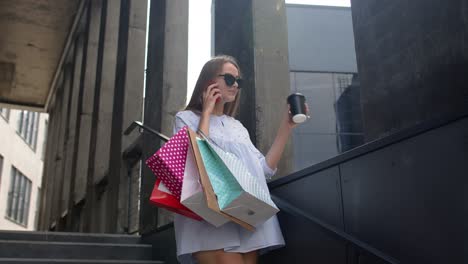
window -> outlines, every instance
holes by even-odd
[[[24,111],[20,111],[20,115],[18,121],[18,127],[17,129],[18,133],[33,150],[36,150],[38,126],[39,117],[39,113],[35,112],[31,112],[23,110]]]
[[[31,188],[32,184],[31,181],[14,167],[12,167],[10,186],[8,195],[7,208],[6,214],[7,218],[17,223],[22,225],[27,226],[29,213],[29,208],[31,192]]]
[[[303,93],[310,108],[311,116],[311,120],[301,125],[296,128],[293,135],[294,149],[294,159],[295,169],[299,170],[333,157],[358,146],[364,144],[361,111],[360,93],[358,75],[350,73],[291,72],[291,87],[293,92]]]
[[[0,108],[0,116],[2,116],[7,122],[9,119],[10,110],[7,108]]]

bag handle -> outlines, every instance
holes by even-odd
[[[202,131],[199,128],[197,131],[197,134],[199,134],[201,138],[207,142],[208,143],[212,145],[214,145],[220,149],[224,151],[222,147],[220,146],[210,138]]]

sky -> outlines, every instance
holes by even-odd
[[[210,59],[211,55],[211,0],[189,0],[189,33],[188,40],[189,42],[188,55],[187,103],[189,100],[199,74],[204,63]],[[350,0],[286,0],[286,4],[324,5],[327,6],[350,6]]]

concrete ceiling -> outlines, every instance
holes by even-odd
[[[79,0],[0,0],[0,105],[15,108],[28,108],[41,111],[45,109],[45,105],[50,92],[52,82],[66,43],[68,34],[71,28],[75,15],[78,10]]]

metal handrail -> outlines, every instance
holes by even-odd
[[[165,142],[167,142],[169,139],[170,138],[163,134],[158,132],[151,128],[145,125],[140,121],[135,121],[130,124],[130,126],[124,131],[124,135],[128,135],[137,127],[141,128],[140,129],[140,133],[143,131],[147,131],[155,135]]]
[[[283,211],[296,216],[305,218],[310,221],[328,231],[349,242],[353,244],[359,248],[372,254],[389,263],[394,264],[399,264],[400,262],[392,257],[386,254],[366,243],[349,234],[338,229],[331,225],[324,222],[302,210],[294,206],[282,199],[275,195],[271,195],[272,199],[279,208]]]

